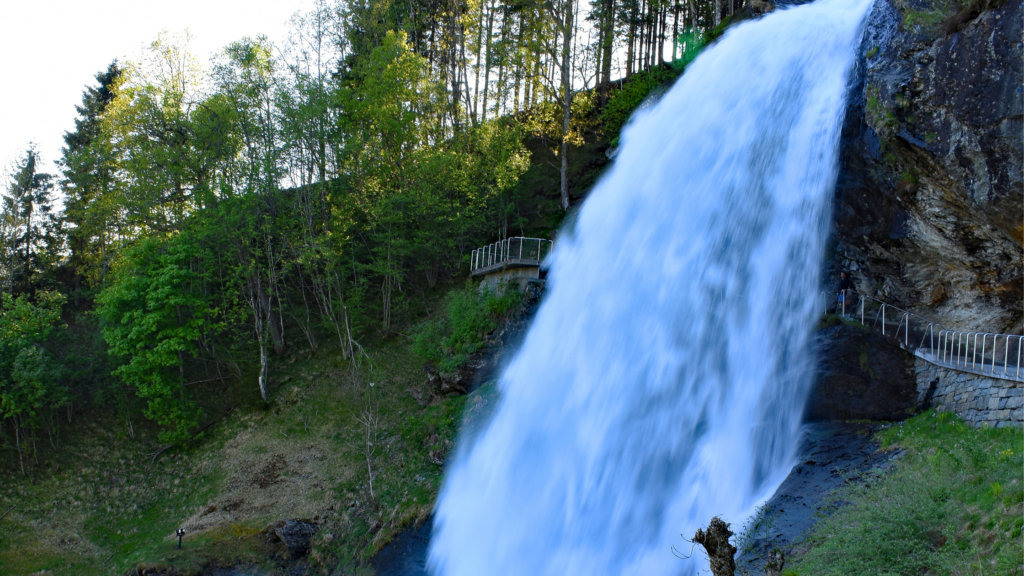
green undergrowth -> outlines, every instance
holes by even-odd
[[[1024,489],[1024,431],[1018,428],[974,429],[952,414],[929,411],[878,433],[883,449],[906,451],[892,472],[876,472],[835,492],[824,509],[826,514],[808,536],[809,550],[799,558],[792,573],[801,576],[919,574],[954,575],[1024,575],[1024,541],[1022,537]]]
[[[469,283],[461,289],[453,290],[446,296],[440,312],[435,318],[426,320],[417,327],[413,341],[413,350],[424,360],[430,363],[443,373],[453,372],[467,360],[468,356],[480,350],[487,334],[493,331],[507,315],[522,302],[522,293],[509,287],[499,292],[478,289]]]
[[[819,322],[818,329],[823,329],[838,325],[844,325],[867,330],[867,327],[862,324],[857,320],[846,318],[841,315],[833,314],[825,314]]]
[[[619,145],[619,135],[622,129],[637,110],[652,94],[664,89],[684,72],[686,67],[696,58],[709,41],[699,33],[691,32],[682,32],[677,41],[678,57],[672,62],[633,74],[625,81],[621,89],[613,93],[601,113],[600,119],[602,130],[613,146]]]
[[[119,573],[135,562],[174,555],[173,543],[168,537],[192,511],[215,492],[225,477],[213,458],[213,450],[174,453],[153,463],[148,453],[157,445],[143,435],[134,440],[111,431],[112,418],[105,415],[65,431],[69,437],[43,469],[30,479],[5,470],[0,483],[0,508],[16,507],[0,522],[0,563],[4,574],[28,574],[43,570],[56,574],[100,574]]]
[[[314,573],[328,573],[340,563],[360,566],[398,532],[430,513],[440,485],[443,467],[454,444],[466,398],[436,398],[425,387],[422,360],[413,353],[408,340],[381,341],[354,367],[335,350],[322,347],[316,352],[296,348],[272,361],[270,404],[248,402],[257,385],[251,381],[224,388],[222,400],[236,409],[215,423],[193,447],[169,449],[153,462],[151,454],[160,447],[157,427],[136,421],[132,438],[116,411],[80,414],[62,429],[57,450],[40,450],[41,462],[32,477],[23,477],[11,459],[0,463],[0,514],[14,507],[0,522],[0,573],[8,575],[44,573],[88,576],[122,574],[137,566],[172,574],[196,574],[215,566],[252,565],[262,574],[284,574],[291,559],[272,533],[273,523],[288,518],[310,519],[321,524],[309,559]],[[373,496],[368,482],[366,413],[373,415],[373,448],[368,458],[373,477]],[[183,550],[178,550],[174,531],[181,526],[199,526],[185,535]],[[473,395],[476,407],[482,395]]]
[[[941,34],[950,35],[962,30],[965,25],[976,18],[986,10],[998,8],[1004,4],[1006,0],[933,0],[922,3],[913,3],[906,0],[898,0],[895,5],[902,10],[903,16],[902,24],[904,28],[919,31],[927,36],[936,37]]]

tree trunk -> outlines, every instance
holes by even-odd
[[[627,38],[627,56],[626,61],[627,65],[626,76],[628,78],[633,74],[633,65],[635,46],[636,14],[636,0],[632,0],[630,13],[629,26]]]
[[[25,469],[22,451],[20,444],[20,429],[19,422],[15,416],[14,421],[16,436],[16,449],[18,453],[20,466],[23,476],[27,476]]]
[[[261,306],[267,318],[267,324],[273,344],[275,354],[280,356],[284,354],[285,348],[283,338],[280,332],[278,324],[273,320],[272,305],[272,300],[270,295],[265,291],[260,294]]]
[[[614,16],[615,0],[605,0],[602,45],[602,64],[600,88],[599,94],[600,102],[602,107],[607,103],[608,93],[610,86],[610,80],[615,28],[614,27],[615,20]]]
[[[672,47],[672,61],[675,61],[677,57],[677,48],[679,31],[678,27],[679,19],[679,8],[680,10],[679,0],[674,0],[673,13]]]
[[[484,60],[485,71],[483,89],[483,97],[481,113],[482,122],[487,120],[487,109],[489,90],[489,81],[492,37],[494,4],[492,1],[488,11],[486,41],[486,47]]]
[[[480,76],[481,58],[484,42],[484,30],[483,26],[485,9],[482,3],[480,7],[479,27],[477,41],[476,57],[474,66],[475,74],[475,82],[473,99],[471,112],[473,124],[477,123],[477,110],[479,102],[480,88]]]
[[[268,366],[269,362],[264,339],[260,337],[259,341],[260,363],[260,370],[258,379],[258,383],[262,400],[267,403],[268,395],[267,389],[269,372]]]
[[[573,0],[566,0],[563,27],[562,31],[563,35],[561,78],[562,86],[563,116],[560,173],[560,193],[563,210],[569,210],[568,155],[569,144],[568,140],[571,117],[571,110],[573,95],[571,83],[572,79],[570,66],[571,62],[573,23],[574,9]]]

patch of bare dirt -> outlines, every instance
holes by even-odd
[[[334,497],[332,487],[348,478],[355,471],[340,463],[331,452],[321,434],[289,436],[262,426],[243,430],[224,445],[219,455],[219,465],[227,480],[220,491],[186,520],[183,527],[192,535],[216,528],[242,524],[258,524],[294,518],[319,519],[334,515],[342,506]]]

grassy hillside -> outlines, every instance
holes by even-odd
[[[909,574],[976,575],[1024,575],[1024,431],[1017,428],[975,429],[961,422],[954,414],[930,411],[883,430],[878,436],[884,449],[906,451],[894,471],[872,475],[863,482],[854,482],[835,494],[823,520],[816,525],[807,541],[808,547],[789,576]]]
[[[4,574],[28,574],[43,570],[56,574],[121,574],[133,566],[165,567],[189,574],[211,565],[255,564],[274,572],[290,561],[289,553],[268,530],[273,521],[303,517],[322,523],[309,560],[316,566],[334,566],[339,559],[353,563],[370,556],[407,524],[428,514],[440,483],[442,466],[453,441],[464,398],[436,399],[423,386],[422,364],[404,341],[379,346],[362,365],[359,376],[330,349],[313,356],[302,350],[279,360],[275,366],[274,401],[267,407],[246,400],[256,392],[233,387],[222,392],[239,401],[239,406],[209,429],[206,438],[192,449],[168,450],[153,462],[150,454],[159,448],[155,429],[137,425],[134,440],[114,414],[90,414],[62,430],[60,449],[45,456],[52,464],[28,479],[4,470],[0,487],[0,513],[15,505],[0,523],[0,563]],[[370,458],[374,494],[371,498],[366,455],[366,414],[378,420],[371,431],[377,438]],[[175,529],[185,527],[184,550],[176,550]],[[487,402],[478,394],[474,398],[475,406]]]

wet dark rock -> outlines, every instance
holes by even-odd
[[[273,531],[295,557],[304,555],[308,552],[311,538],[315,534],[319,527],[317,524],[302,520],[293,520],[289,519],[280,521],[273,525]]]
[[[448,373],[438,371],[429,366],[425,368],[428,386],[439,396],[455,396],[467,394],[471,390],[479,375],[483,377],[490,373],[494,360],[493,355],[488,353],[477,353],[469,356],[466,362],[459,366],[455,371]]]
[[[432,527],[432,520],[428,519],[420,525],[413,526],[399,534],[392,542],[387,545],[371,560],[371,564],[378,576],[427,576],[426,559]]]
[[[874,331],[842,324],[820,329],[816,336],[816,354],[819,363],[817,376],[806,410],[806,420],[811,421],[861,420],[902,420],[915,411],[917,402],[917,387],[914,366],[914,357],[901,349],[895,341]]]
[[[860,55],[842,137],[840,171],[834,205],[836,240],[831,259],[832,273],[849,269],[857,290],[926,316],[951,328],[1011,332],[1022,327],[1022,262],[1024,258],[1023,188],[1024,184],[1024,96],[1020,87],[1024,69],[1021,3],[1012,1],[977,14],[964,12],[958,31],[948,34],[937,25],[932,28],[902,24],[911,10],[926,11],[939,9],[932,0],[908,3],[903,0],[882,0],[875,4]]]
[[[806,548],[803,543],[809,531],[819,519],[819,510],[830,493],[848,482],[856,482],[866,472],[873,469],[888,470],[902,453],[880,451],[871,437],[879,425],[829,422],[808,424],[803,427],[798,462],[767,503],[773,517],[769,540],[762,538],[753,540],[751,550],[741,550],[735,561],[741,574],[765,574],[772,550],[780,550],[787,563],[798,557]]]

